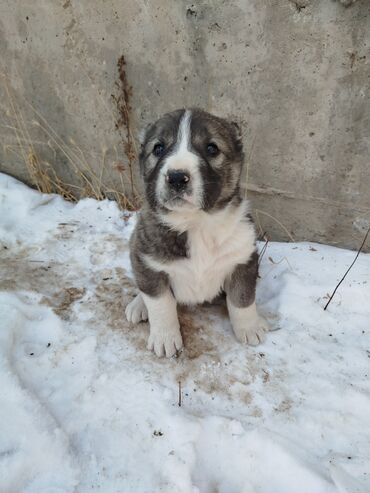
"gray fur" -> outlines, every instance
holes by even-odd
[[[136,226],[130,240],[130,258],[136,281],[138,288],[143,292],[151,296],[157,296],[165,290],[169,285],[168,275],[163,272],[156,272],[150,269],[143,261],[142,256],[147,255],[163,260],[168,261],[187,256],[187,233],[180,234],[175,231],[171,231],[168,226],[164,225],[158,215],[145,204],[143,208],[140,212]]]
[[[256,250],[252,255],[249,261],[245,264],[241,264],[237,265],[234,271],[225,284],[225,291],[230,301],[235,307],[242,308],[250,306],[255,300],[256,283],[258,275],[258,253]]]
[[[144,183],[145,197],[144,206],[139,214],[137,224],[130,243],[131,260],[138,288],[148,296],[158,296],[170,286],[167,274],[163,272],[155,272],[146,265],[143,259],[143,255],[149,255],[158,261],[165,262],[189,256],[187,234],[174,231],[164,224],[163,217],[169,212],[156,194],[156,182],[162,166],[166,159],[175,150],[179,125],[186,110],[177,110],[162,117],[155,123],[147,127],[142,138],[142,147],[140,155],[140,170]],[[242,199],[239,184],[244,157],[239,129],[236,125],[198,109],[192,109],[190,130],[191,134],[191,151],[197,154],[200,159],[200,168],[204,189],[203,210],[207,212],[217,211],[231,203],[238,205]],[[259,255],[255,252],[247,265],[238,265],[225,287],[233,304],[238,307],[244,307],[253,302],[257,275],[256,264]],[[216,160],[206,155],[206,149],[209,142],[216,142],[222,152]],[[163,143],[165,150],[164,155],[158,158],[153,155],[153,148],[157,142]]]

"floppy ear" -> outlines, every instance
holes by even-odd
[[[241,128],[240,124],[235,122],[231,123],[236,134],[237,144],[242,157],[242,163],[239,184],[241,196],[245,198],[247,197],[247,179],[248,181],[247,173],[248,163],[245,162],[245,155],[243,147],[243,137]]]
[[[230,122],[233,127],[234,127],[235,131],[240,138],[242,137],[242,133],[239,123],[235,122]]]
[[[240,126],[237,122],[233,121],[230,124],[231,130],[233,134],[233,136],[235,140],[235,146],[237,151],[243,153],[242,131]]]
[[[233,127],[235,134],[236,138],[239,140],[243,139],[242,138],[242,133],[240,125],[237,122],[233,121],[231,122],[230,122],[232,127]]]

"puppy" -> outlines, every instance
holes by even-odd
[[[182,109],[166,114],[145,130],[140,157],[140,169],[145,189],[145,200],[130,242],[130,255],[136,282],[140,292],[126,308],[126,317],[132,324],[149,318],[150,330],[148,349],[153,350],[157,356],[173,356],[183,345],[177,313],[177,304],[198,304],[211,301],[223,291],[226,295],[226,300],[231,323],[236,337],[240,342],[255,345],[264,339],[268,324],[257,314],[255,302],[255,291],[258,272],[258,258],[255,229],[248,211],[248,205],[240,190],[240,181],[243,165],[243,152],[240,134],[236,125],[198,109]]]

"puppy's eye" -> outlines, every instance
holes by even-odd
[[[163,144],[159,143],[156,143],[154,147],[152,153],[153,151],[154,156],[159,157],[161,157],[163,155],[165,148]]]
[[[213,143],[209,143],[207,146],[207,154],[212,157],[217,156],[219,153],[220,152],[218,147],[217,145]]]

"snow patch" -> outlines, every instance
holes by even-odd
[[[177,359],[160,360],[146,350],[148,324],[129,325],[123,311],[135,292],[129,260],[128,241],[136,216],[120,212],[115,202],[85,199],[74,205],[57,196],[38,193],[6,175],[0,174],[0,492],[50,493],[99,491],[110,492],[262,493],[364,493],[370,490],[370,255],[362,253],[325,313],[323,309],[329,294],[354,258],[354,252],[311,243],[270,243],[263,258],[257,295],[259,307],[270,319],[273,328],[264,344],[253,348],[236,342],[223,306],[179,309],[185,349]],[[179,381],[182,389],[182,404],[179,408]]]

